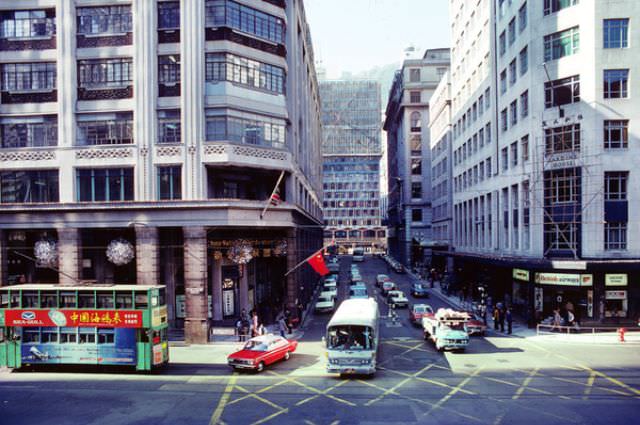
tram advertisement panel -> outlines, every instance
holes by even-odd
[[[71,310],[45,309],[13,309],[4,311],[4,325],[0,317],[0,325],[20,327],[96,327],[123,328],[139,328],[143,327],[142,311],[130,310],[95,310],[75,309]]]
[[[37,364],[87,364],[110,365],[136,365],[136,329],[114,329],[114,344],[68,343],[63,344],[55,343],[27,343],[21,345],[21,355],[22,363]]]

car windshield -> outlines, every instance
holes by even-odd
[[[392,297],[402,297],[403,295],[404,294],[400,291],[390,291],[389,294]]]
[[[432,310],[427,306],[415,306],[414,308],[414,312],[419,313],[432,313]]]
[[[318,298],[318,302],[331,302],[332,298],[333,297],[325,296],[321,296]]]
[[[366,289],[362,288],[356,288],[351,291],[352,293],[352,295],[365,296],[367,295],[367,293]]]
[[[373,346],[373,332],[371,328],[363,326],[355,326],[343,325],[341,326],[334,326],[328,330],[328,334],[327,345],[329,349],[338,350],[371,350]]]
[[[414,288],[420,290],[418,289],[423,289],[423,285],[419,283],[415,283],[414,286]]]
[[[267,343],[263,341],[251,340],[249,340],[245,345],[243,348],[244,350],[257,351],[266,351],[268,347]]]

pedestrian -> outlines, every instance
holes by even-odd
[[[251,324],[251,333],[252,337],[258,336],[259,321],[257,312],[254,310],[253,312]]]
[[[493,315],[494,329],[497,330],[499,329],[499,310],[497,306],[495,306],[493,310]]]
[[[285,307],[284,314],[285,319],[287,327],[288,327],[288,333],[292,333],[292,332],[291,313],[289,309]]]
[[[257,328],[257,336],[266,335],[267,332],[265,327],[263,323],[259,323],[258,327]]]
[[[505,311],[504,307],[503,307],[499,309],[499,317],[500,331],[503,332],[505,331],[504,325],[505,321]]]
[[[553,318],[552,326],[550,330],[551,331],[558,330],[562,330],[560,329],[561,323],[562,317],[561,317],[559,309],[554,309],[553,312],[554,313]]]
[[[507,308],[505,315],[507,323],[508,330],[508,334],[511,335],[512,333],[512,325],[513,321],[511,307]]]
[[[297,305],[298,320],[298,324],[301,324],[303,314],[304,310],[304,306],[302,302],[300,300]]]
[[[279,332],[280,330],[280,334],[284,339],[286,336],[286,332],[288,329],[284,316],[281,315],[278,320]]]
[[[242,319],[239,318],[236,322],[235,326],[236,334],[238,337],[238,341],[240,342],[244,341],[242,331]]]

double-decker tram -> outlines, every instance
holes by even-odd
[[[169,360],[167,308],[164,285],[114,285],[64,286],[49,284],[23,284],[0,287],[0,366],[19,368],[26,365],[53,364],[117,365],[134,367],[137,371],[148,371],[167,364]]]

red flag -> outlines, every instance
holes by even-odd
[[[329,271],[325,263],[322,253],[319,250],[319,252],[307,260],[307,261],[316,272],[322,276],[329,274]]]

